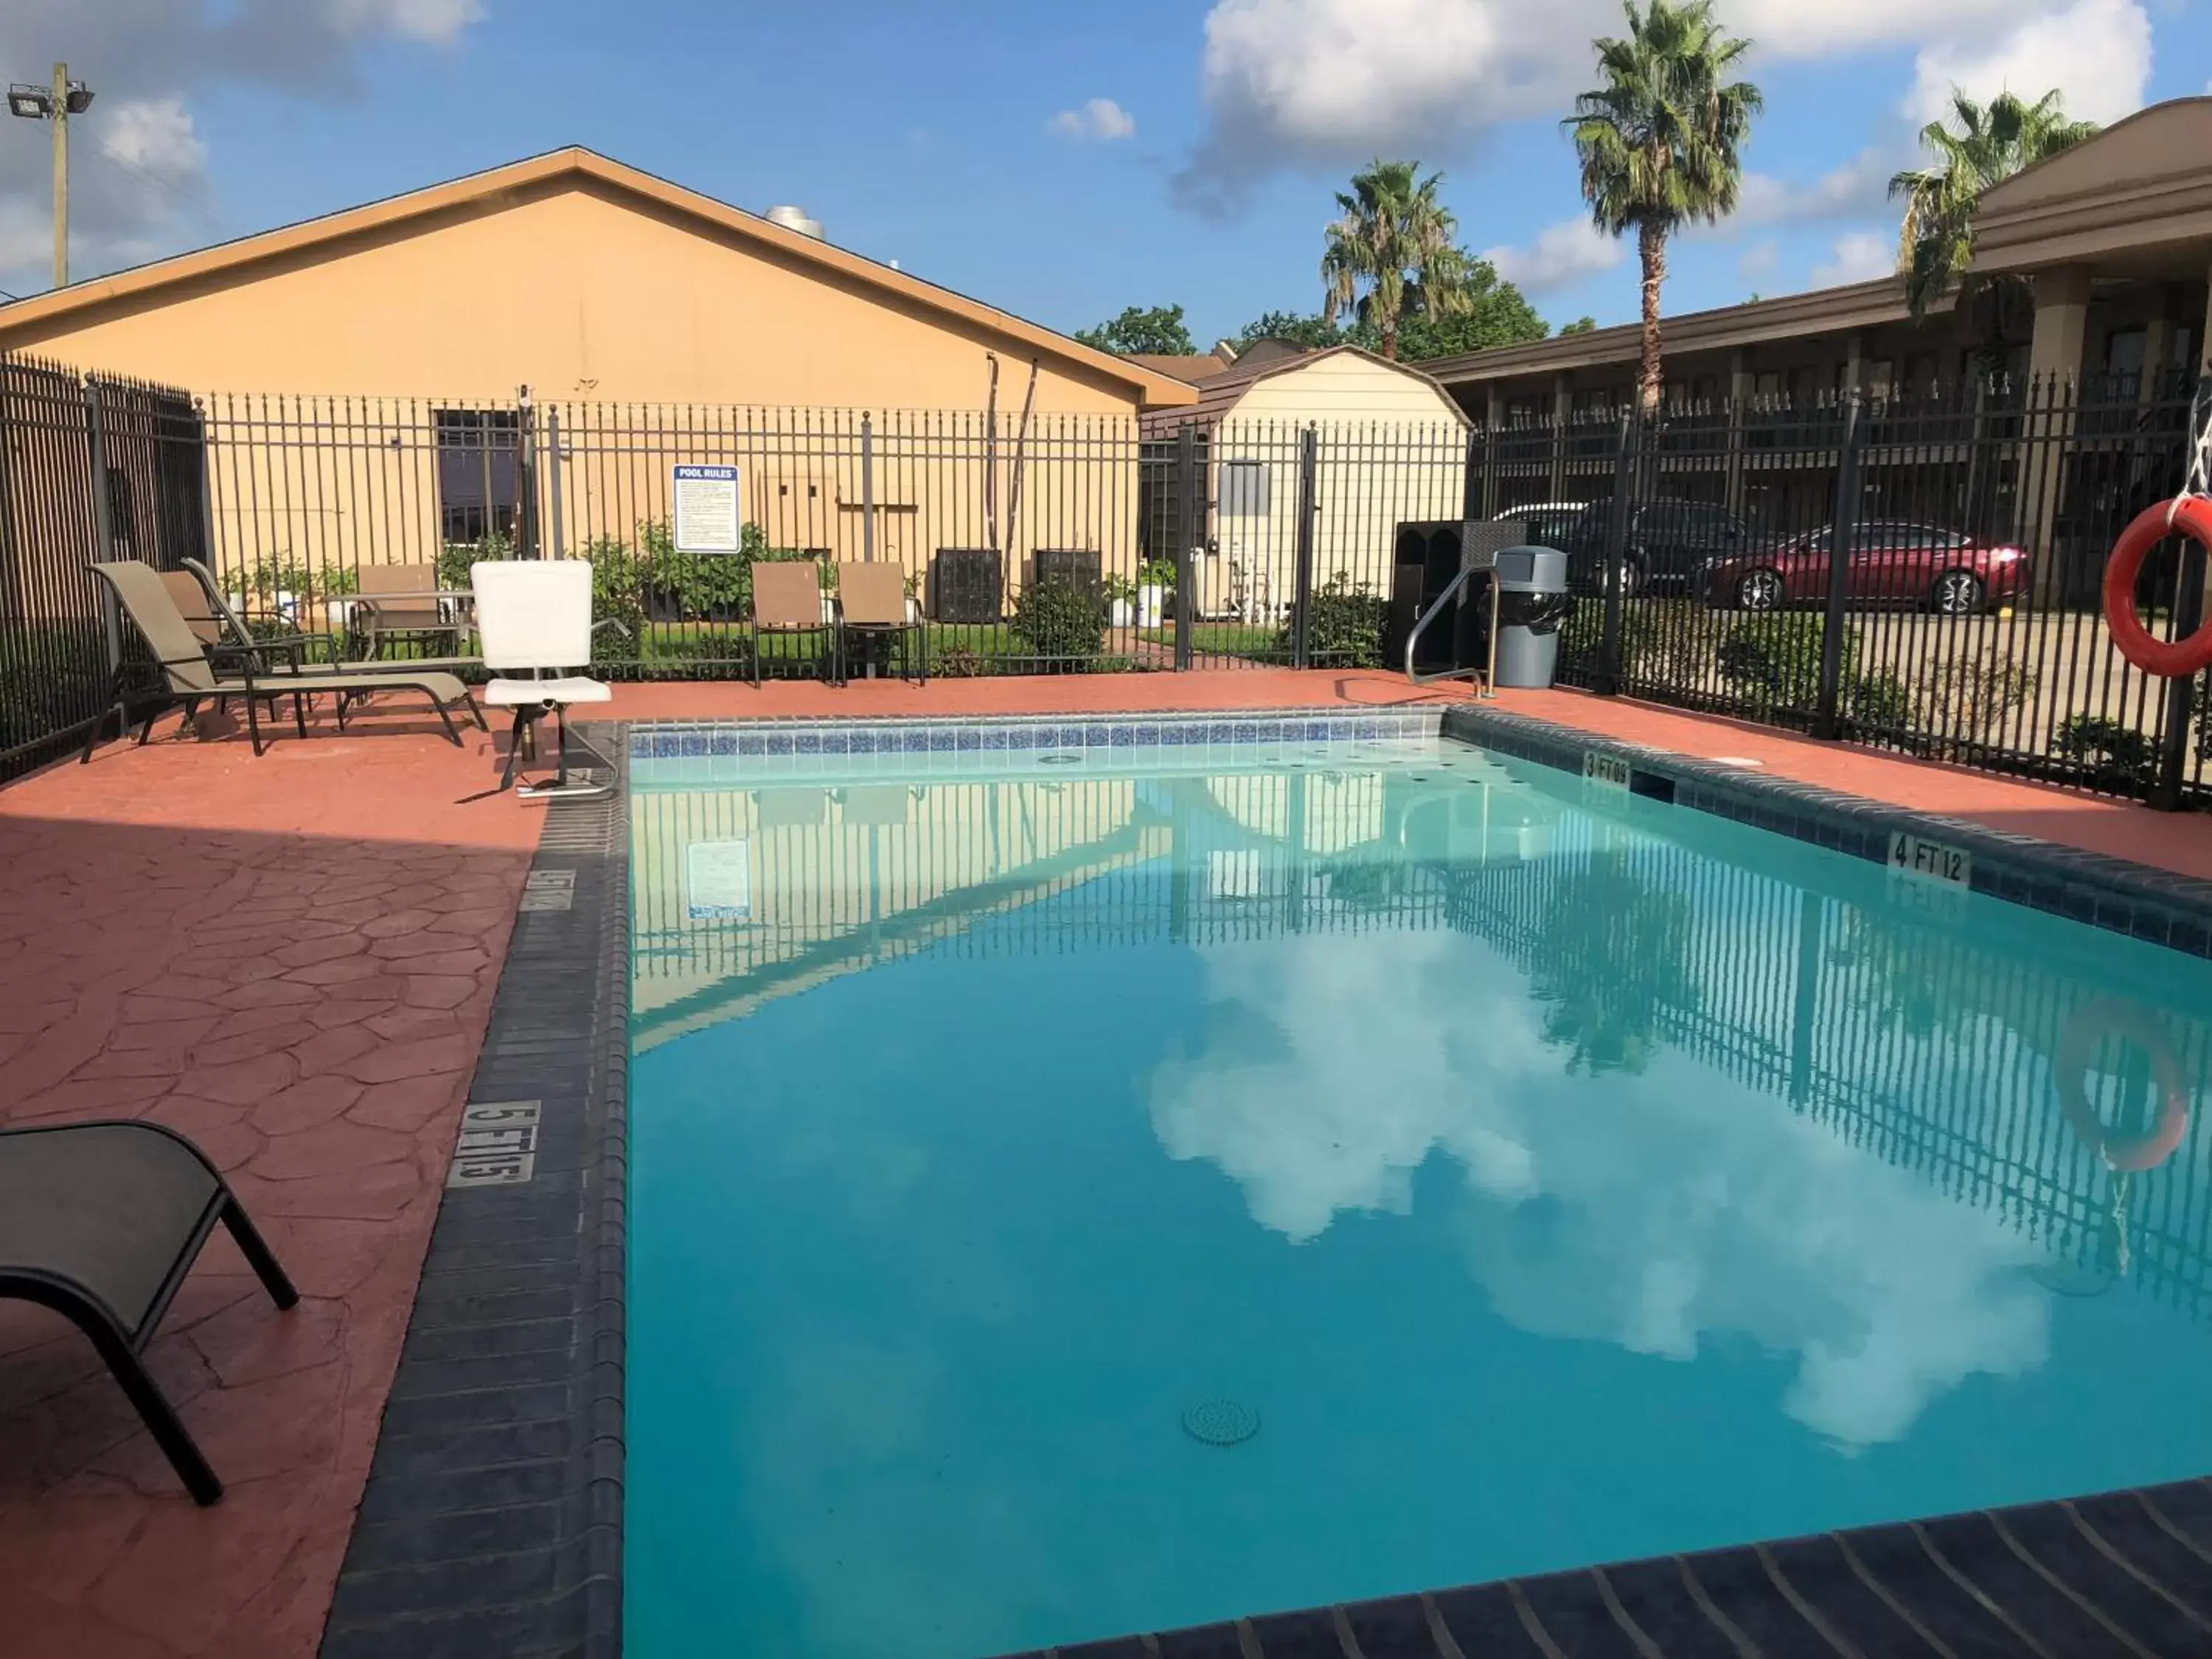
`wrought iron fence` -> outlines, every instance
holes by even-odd
[[[34,359],[0,355],[0,781],[43,763],[106,713],[111,665],[132,647],[106,615],[87,566],[94,556],[142,558],[166,570],[206,551],[201,488],[204,452],[199,415],[181,391],[118,378],[83,379],[73,371]]]
[[[1562,681],[2172,805],[2204,797],[2212,732],[2198,716],[2207,688],[2144,675],[2116,651],[2099,611],[2101,575],[2109,549],[2134,515],[2181,487],[2191,417],[2188,380],[2130,376],[2073,384],[1985,382],[1976,387],[1670,409],[1650,421],[1601,411],[1485,433],[1470,492],[1492,514],[1525,519],[1530,540],[1565,548],[1581,603],[1562,640]],[[2176,539],[2146,563],[2137,599],[2166,637],[2192,631],[2203,614],[2203,553]]]

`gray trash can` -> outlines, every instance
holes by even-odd
[[[1567,591],[1566,554],[1561,550],[1523,545],[1499,551],[1496,563],[1498,582],[1496,684],[1504,688],[1550,689],[1555,678],[1560,627],[1573,608],[1575,599]]]

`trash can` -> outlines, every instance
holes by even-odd
[[[1504,550],[1497,554],[1498,594],[1496,684],[1504,688],[1550,689],[1556,672],[1559,629],[1575,605],[1574,597],[1567,592],[1567,557],[1562,550],[1524,545]]]

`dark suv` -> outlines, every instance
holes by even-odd
[[[1744,523],[1721,506],[1680,500],[1662,499],[1635,506],[1622,549],[1624,594],[1643,590],[1695,592],[1709,561],[1735,557],[1749,547],[1750,535]],[[1602,590],[1604,565],[1608,554],[1614,504],[1610,499],[1593,502],[1563,529],[1559,545],[1569,556],[1571,578],[1577,588]]]

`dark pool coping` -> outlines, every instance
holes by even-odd
[[[628,1072],[628,725],[589,728],[617,784],[603,801],[549,806],[532,875],[574,880],[571,906],[519,914],[469,1102],[541,1101],[534,1177],[526,1185],[448,1191],[441,1207],[367,1486],[321,1645],[322,1659],[617,1659],[621,1652]],[[1669,1659],[1677,1655],[2033,1656],[2039,1659],[2212,1653],[2212,1482],[2197,1482],[1635,1562],[1040,1650],[1024,1659],[1581,1659],[1584,1654]],[[1592,753],[1626,763],[1630,789],[1880,862],[1897,830],[1967,848],[1975,890],[2202,956],[2212,955],[2212,883],[1475,705],[1444,713],[1444,735],[1578,774]]]
[[[1579,774],[1592,754],[1617,760],[1629,769],[1629,789],[1880,864],[1889,862],[1892,834],[1900,832],[1961,849],[1971,855],[1970,888],[1994,897],[2203,957],[2212,957],[2212,881],[1966,821],[1860,797],[1767,773],[1590,734],[1577,728],[1488,707],[1462,705],[1444,714],[1443,733],[1493,751]]]
[[[623,734],[604,726],[588,733],[617,768],[616,788],[601,801],[548,805],[530,877],[557,898],[568,877],[574,894],[565,909],[525,902],[515,923],[468,1098],[471,1105],[534,1100],[542,1103],[529,1182],[445,1191],[368,1481],[321,1642],[321,1659],[612,1659],[620,1653],[627,1155],[629,840]],[[487,810],[532,811],[505,799]]]

